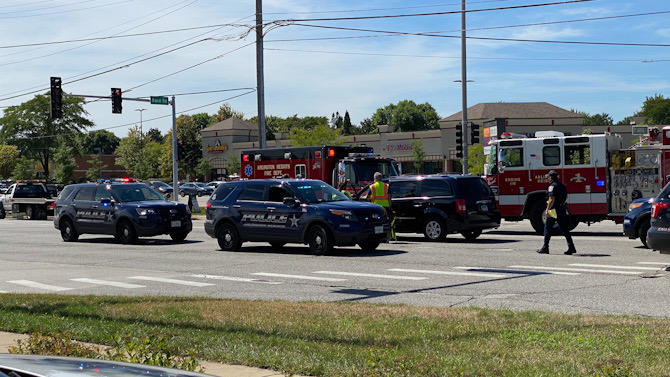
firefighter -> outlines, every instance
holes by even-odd
[[[566,202],[568,193],[566,186],[559,181],[557,172],[552,170],[545,176],[551,179],[551,183],[548,189],[547,196],[546,221],[544,231],[544,243],[542,248],[538,249],[536,253],[545,254],[549,254],[549,244],[553,227],[557,222],[561,233],[565,236],[568,246],[568,250],[563,254],[570,255],[577,253],[570,232],[570,220],[566,208]]]
[[[379,204],[386,210],[389,221],[391,225],[392,238],[396,241],[396,237],[394,229],[394,217],[393,212],[391,208],[391,197],[389,191],[389,184],[382,182],[382,174],[379,172],[374,172],[374,178],[375,182],[369,186],[370,190],[369,201],[375,204]]]

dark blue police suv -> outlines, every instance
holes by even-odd
[[[348,246],[357,244],[364,250],[374,250],[382,243],[390,240],[390,225],[385,210],[381,206],[369,203],[353,202],[346,196],[328,184],[318,180],[292,179],[268,179],[225,182],[219,186],[207,203],[206,218],[204,228],[208,235],[217,239],[222,251],[238,251],[243,241],[254,241],[269,242],[273,248],[279,248],[288,243],[299,243],[308,244],[311,252],[316,255],[330,254],[334,246]]]
[[[59,195],[54,207],[54,227],[60,230],[63,240],[67,242],[76,241],[82,233],[114,235],[119,242],[126,244],[136,242],[138,237],[152,236],[167,234],[175,241],[183,241],[192,229],[191,213],[185,204],[166,201],[161,193],[143,183],[138,183],[131,179],[109,180],[96,183],[88,183],[68,185]]]

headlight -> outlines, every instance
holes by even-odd
[[[350,221],[355,221],[357,220],[355,216],[352,211],[344,210],[340,210],[330,209],[330,212],[335,215],[341,216]]]
[[[150,214],[154,214],[156,212],[152,209],[136,208],[137,213],[141,216],[146,216]]]

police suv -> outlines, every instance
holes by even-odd
[[[346,246],[358,244],[363,250],[374,250],[383,242],[390,240],[390,225],[385,210],[379,205],[361,202],[353,202],[346,196],[323,181],[299,179],[269,179],[226,182],[219,186],[206,204],[206,217],[204,228],[208,235],[217,239],[222,251],[238,251],[244,241],[267,241],[276,249],[287,243],[299,243],[308,244],[311,252],[316,255],[330,254],[334,246]]]
[[[168,233],[174,241],[183,241],[192,229],[191,213],[185,204],[167,201],[158,191],[143,183],[138,183],[133,179],[125,178],[121,180],[101,180],[97,183],[88,183],[68,185],[61,192],[55,204],[54,223],[55,228],[60,230],[63,240],[67,242],[76,241],[80,235],[85,233],[114,235],[118,241],[125,244],[137,242],[138,236],[154,236]]]

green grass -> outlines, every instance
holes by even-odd
[[[129,333],[141,339],[156,333],[165,336],[172,347],[185,354],[191,351],[201,359],[268,368],[295,374],[327,376],[664,376],[670,375],[670,320],[617,316],[565,315],[535,311],[520,312],[471,308],[433,308],[352,303],[336,303],[223,300],[200,298],[114,297],[4,294],[0,296],[0,330],[23,333],[69,331],[79,340],[110,345],[112,334]]]

